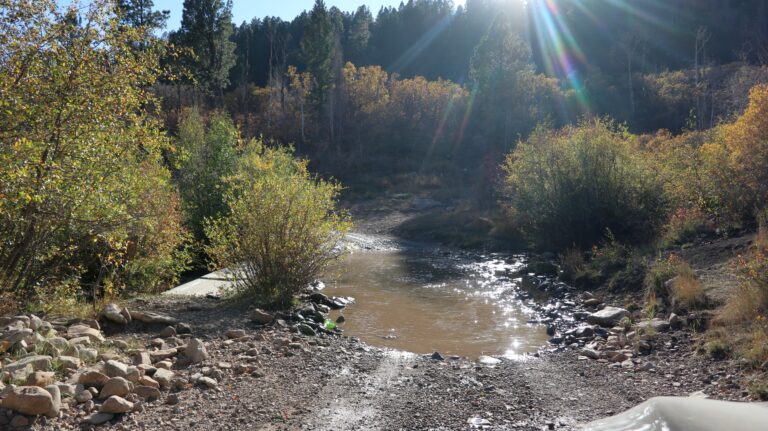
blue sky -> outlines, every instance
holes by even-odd
[[[233,21],[238,25],[244,21],[249,22],[253,17],[278,16],[286,20],[290,20],[305,10],[311,9],[315,0],[233,0]],[[344,11],[353,11],[362,4],[366,4],[375,16],[381,6],[398,6],[402,0],[324,0],[327,7],[335,6]],[[183,0],[154,0],[155,8],[163,10],[171,10],[171,16],[168,23],[168,30],[178,28],[181,18]],[[454,5],[463,4],[465,0],[454,0]]]

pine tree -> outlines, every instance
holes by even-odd
[[[229,83],[229,77],[230,69],[234,66],[236,58],[234,53],[235,45],[230,39],[234,29],[232,22],[232,0],[185,0],[180,30],[171,38],[184,47],[191,49],[194,53],[193,57],[187,59],[188,65],[200,85],[210,93],[218,96],[220,103],[223,99],[223,90]]]
[[[333,62],[335,43],[335,39],[333,23],[323,0],[316,0],[314,7],[310,13],[308,22],[301,43],[301,53],[307,69],[314,79],[314,85],[312,91],[313,102],[318,113],[322,112],[328,99],[328,94],[332,86],[333,76]]]
[[[126,25],[137,28],[142,28],[146,29],[147,33],[151,34],[164,28],[171,12],[167,10],[159,11],[154,11],[154,0],[117,0],[116,5],[121,17],[121,22]]]

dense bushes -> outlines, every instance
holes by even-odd
[[[638,239],[656,231],[663,217],[665,208],[661,185],[651,167],[636,147],[636,142],[625,130],[609,121],[596,119],[555,131],[542,128],[537,129],[528,140],[519,144],[518,148],[509,155],[503,167],[506,173],[505,188],[507,198],[506,203],[514,220],[528,237],[539,246],[588,246],[598,243],[609,229],[618,239]]]
[[[236,295],[245,296],[252,300],[285,306],[289,304],[294,294],[309,283],[331,262],[341,253],[339,242],[350,225],[345,214],[336,211],[335,204],[340,188],[339,184],[317,179],[307,171],[306,161],[294,158],[290,150],[283,148],[268,148],[257,142],[251,142],[238,162],[236,173],[226,180],[227,189],[223,197],[230,212],[225,216],[210,222],[206,230],[211,245],[207,249],[219,268],[229,268],[234,271],[237,282]]]
[[[34,2],[5,2],[0,17],[0,186],[0,288],[5,301],[52,297],[56,291],[67,291],[66,296],[98,296],[128,289],[151,290],[172,282],[183,263],[177,247],[184,240],[176,194],[161,155],[169,146],[156,121],[145,113],[155,102],[146,89],[152,85],[159,72],[159,47],[145,40],[143,31],[120,27],[109,2],[95,1],[86,9],[61,11],[54,0]]]

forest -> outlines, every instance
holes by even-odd
[[[757,0],[468,0],[458,7],[450,0],[404,0],[399,6],[343,11],[317,0],[291,21],[269,16],[233,23],[232,0],[184,0],[181,23],[174,23],[149,0],[96,0],[71,4],[53,0],[2,0],[0,12],[0,312],[94,309],[109,301],[165,291],[192,274],[242,265],[245,280],[238,284],[238,297],[274,309],[289,307],[297,294],[340,256],[338,245],[355,224],[346,205],[404,191],[455,203],[463,214],[494,223],[474,245],[484,247],[492,236],[494,251],[553,253],[561,278],[581,288],[640,295],[648,316],[706,308],[700,283],[678,253],[698,240],[754,235],[755,239],[738,261],[739,289],[716,318],[722,328],[738,328],[739,336],[712,338],[756,367],[768,365],[768,40],[768,2]],[[452,215],[447,209],[429,228],[440,230]],[[449,228],[463,230],[466,220],[456,216]],[[687,281],[676,289],[665,283],[672,278]]]

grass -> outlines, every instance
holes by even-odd
[[[677,255],[673,254],[665,259],[657,259],[649,268],[645,276],[646,300],[647,304],[658,311],[667,306],[673,311],[678,312],[691,311],[706,308],[709,304],[703,286],[690,265]]]

